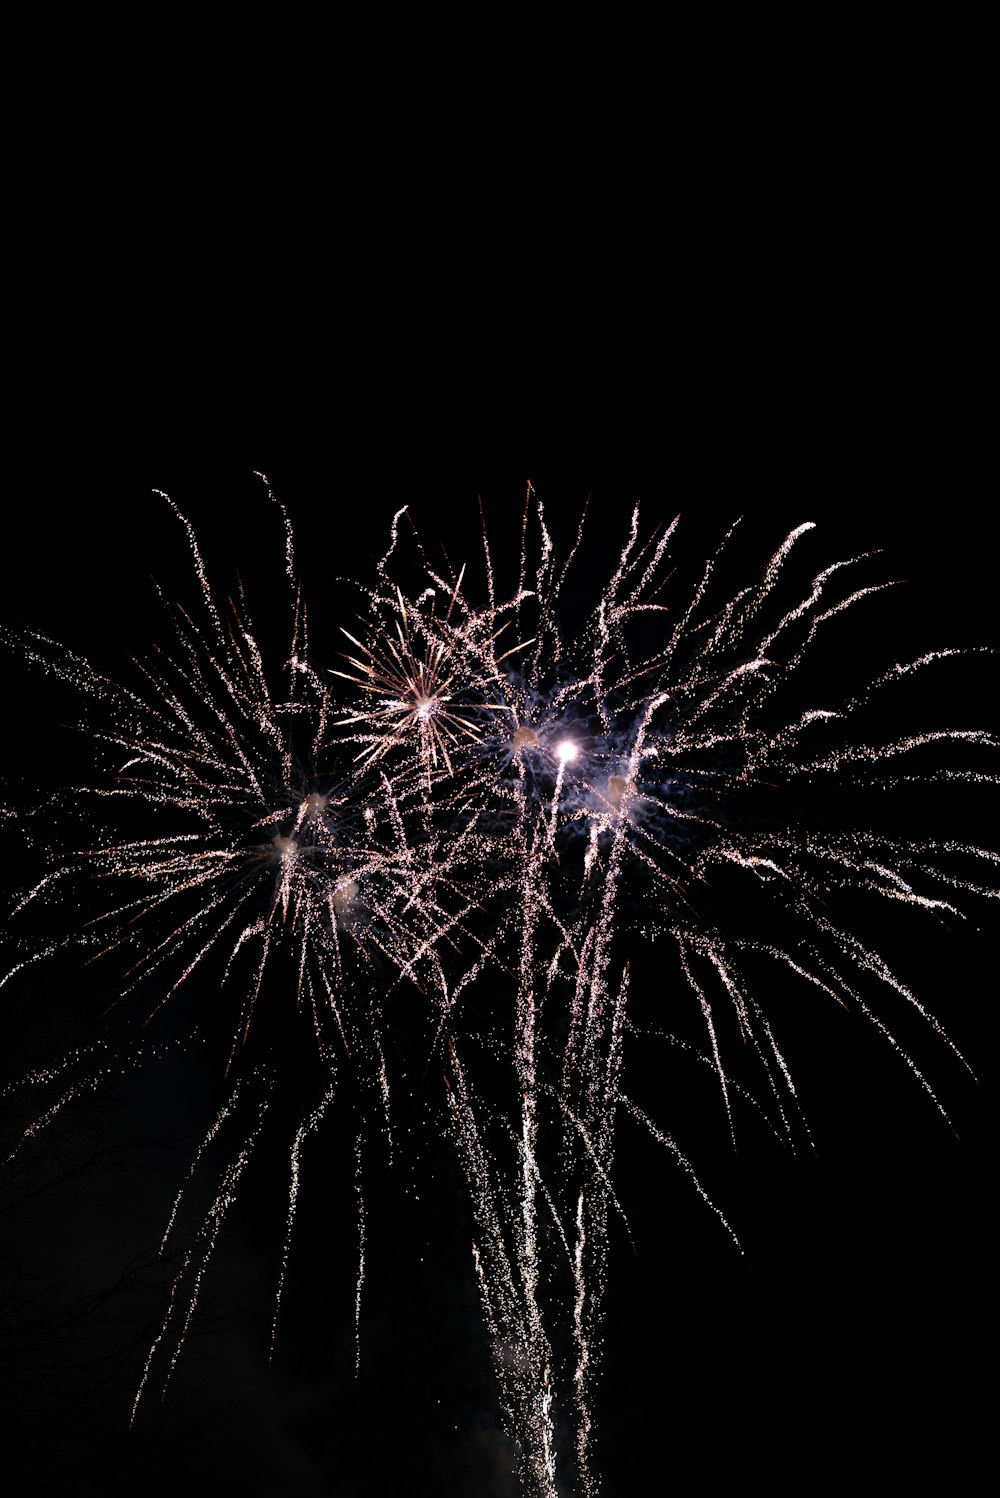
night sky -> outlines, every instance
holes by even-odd
[[[951,142],[923,104],[868,131],[842,88],[814,133],[755,102],[761,149],[741,119],[710,145],[711,89],[692,126],[635,120],[635,138],[673,143],[632,180],[633,140],[573,123],[566,138],[457,170],[449,82],[433,142],[397,142],[374,167],[354,140],[307,168],[304,141],[334,141],[323,79],[321,118],[296,120],[281,146],[266,64],[231,114],[219,105],[193,151],[178,146],[175,82],[151,103],[138,65],[126,109],[88,97],[47,156],[32,153],[11,219],[1,625],[50,633],[116,676],[169,630],[157,597],[197,600],[185,538],[154,488],[167,491],[193,523],[220,594],[240,575],[257,628],[285,645],[281,534],[254,469],[265,472],[292,516],[316,652],[333,652],[351,612],[337,576],[369,579],[395,511],[407,503],[426,543],[476,572],[480,498],[495,547],[512,550],[529,478],[564,549],[586,504],[588,545],[574,572],[578,607],[606,581],[637,499],[646,530],[683,516],[674,552],[682,569],[700,561],[743,514],[733,585],[755,579],[788,528],[810,519],[809,565],[877,549],[865,575],[901,585],[858,609],[820,656],[817,692],[836,698],[894,661],[938,646],[996,646],[995,456],[983,440],[996,421],[980,380],[979,181],[962,128]],[[364,1158],[366,1260],[359,1377],[355,1377],[354,1302],[358,1236],[352,1131],[321,1133],[304,1156],[302,1197],[274,1361],[268,1351],[287,1197],[288,1136],[317,1085],[306,1047],[283,1052],[275,1134],[262,1145],[224,1229],[166,1400],[154,1379],[131,1429],[129,1412],[172,1282],[156,1252],[178,1183],[220,1102],[228,1017],[213,985],[194,981],[174,1001],[176,1033],[203,1024],[207,1045],[119,1075],[76,1101],[0,1177],[0,1491],[113,1498],[221,1490],[286,1498],[517,1498],[470,1257],[471,1217],[462,1177],[432,1123],[444,1091],[409,1015],[397,1014],[394,1040],[412,1086],[395,1092],[403,1151]],[[814,1150],[790,1154],[741,1110],[734,1152],[717,1090],[682,1066],[636,1065],[644,1103],[676,1136],[741,1242],[738,1251],[668,1157],[623,1119],[615,1185],[631,1229],[612,1219],[603,1377],[595,1401],[603,1498],[743,1489],[793,1496],[837,1486],[971,1490],[987,1446],[983,1362],[993,1255],[987,1237],[994,1089],[995,914],[971,899],[969,921],[886,920],[845,899],[842,916],[889,955],[969,1060],[978,1083],[928,1029],[903,1018],[900,1033],[955,1124],[951,1132],[903,1062],[865,1023],[772,976],[760,1002],[783,1028]],[[79,838],[48,810],[52,792],[89,774],[68,695],[4,648],[0,778],[6,907],[39,870],[38,836]],[[67,958],[20,975],[0,991],[0,1074],[5,1085],[99,1034],[114,985]],[[927,676],[886,728],[999,728],[996,658],[979,655]],[[901,836],[996,840],[996,789],[929,786],[907,792],[889,815]],[[2,1095],[4,1137],[17,1138],[37,1103],[14,1089]],[[36,945],[61,934],[55,906],[19,928]],[[632,990],[655,996],[662,973],[638,961]],[[142,153],[122,167],[120,142],[133,131]],[[524,99],[496,101],[504,130]]]
[[[267,1350],[285,1207],[287,1136],[264,1148],[225,1230],[166,1402],[152,1389],[131,1432],[128,1411],[170,1281],[154,1254],[177,1182],[220,1097],[217,1059],[149,1065],[83,1100],[10,1175],[0,1224],[10,1351],[4,1362],[5,1458],[31,1492],[165,1493],[206,1479],[252,1492],[373,1498],[404,1491],[495,1497],[514,1493],[469,1256],[470,1216],[460,1175],[426,1117],[441,1079],[419,1077],[398,1104],[413,1150],[392,1169],[372,1158],[365,1176],[367,1261],[358,1383],[352,1330],[356,1250],[352,1140],[321,1136],[304,1162],[303,1195],[276,1357],[269,1368]],[[978,1087],[938,1043],[906,1030],[961,1137],[956,1141],[908,1072],[857,1016],[817,1012],[802,1024],[803,995],[776,985],[766,1002],[793,1026],[797,1084],[817,1151],[791,1156],[750,1122],[734,1155],[718,1100],[681,1072],[642,1077],[646,1100],[675,1132],[744,1246],[740,1255],[667,1157],[623,1123],[618,1183],[633,1241],[613,1222],[604,1376],[597,1398],[599,1460],[609,1498],[626,1498],[679,1467],[692,1488],[741,1480],[799,1493],[817,1476],[899,1482],[928,1472],[961,1488],[978,1444],[984,1405],[976,1364],[985,1311],[986,1039],[993,929],[980,903],[980,930],[916,921],[887,934],[904,970],[984,1079]],[[318,635],[333,636],[332,574],[367,575],[395,509],[407,502],[430,548],[440,540],[474,564],[480,495],[493,538],[516,531],[529,475],[564,543],[586,498],[598,543],[579,586],[604,580],[635,498],[648,527],[683,512],[677,555],[698,560],[738,513],[746,513],[747,553],[758,571],[788,525],[817,520],[816,560],[882,547],[879,574],[908,580],[837,637],[842,654],[823,669],[867,674],[892,653],[996,638],[987,602],[990,570],[968,496],[938,491],[950,454],[908,461],[888,487],[886,451],[860,476],[861,445],[825,467],[803,440],[767,469],[762,436],[748,452],[734,435],[727,482],[691,461],[585,475],[586,460],[514,473],[452,461],[426,434],[382,451],[377,435],[350,461],[322,429],[180,437],[151,423],[121,449],[92,432],[26,468],[18,514],[59,517],[10,561],[3,619],[47,629],[114,669],[165,631],[151,576],[172,596],[193,598],[192,574],[177,526],[151,487],[166,488],[196,526],[217,588],[239,567],[257,626],[279,623],[280,535],[253,469],[263,467],[290,510]],[[81,745],[61,724],[59,691],[7,658],[6,800],[23,807],[75,773]],[[108,999],[100,978],[61,966],[57,983],[43,969],[4,991],[4,1058],[8,1074],[86,1036]],[[978,660],[920,699],[919,710],[953,726],[988,726],[990,665]],[[902,826],[915,835],[949,826],[983,837],[989,797],[960,793],[939,804],[905,801]],[[293,1058],[285,1107],[290,1119],[310,1082]],[[196,985],[180,1001],[179,1026],[216,997]],[[7,826],[9,889],[19,888],[18,834]]]

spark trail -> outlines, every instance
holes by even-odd
[[[731,596],[718,598],[713,576],[735,545],[736,526],[683,598],[667,588],[677,521],[656,537],[642,538],[637,510],[612,576],[572,639],[558,623],[579,533],[567,559],[559,556],[537,496],[528,488],[517,591],[499,602],[485,530],[485,606],[478,608],[456,578],[427,567],[422,547],[410,598],[390,574],[405,569],[398,524],[368,605],[373,639],[394,610],[411,621],[424,608],[423,635],[450,661],[449,709],[469,727],[427,787],[428,819],[451,834],[455,872],[478,896],[464,923],[471,958],[442,993],[437,1043],[448,1042],[448,1106],[474,1209],[476,1266],[507,1422],[520,1454],[522,1486],[539,1495],[600,1488],[591,1450],[610,1219],[625,1215],[614,1186],[619,1117],[633,1119],[672,1154],[704,1197],[692,1164],[667,1130],[628,1090],[629,1052],[651,1035],[649,995],[643,995],[641,1035],[630,993],[629,948],[674,947],[676,982],[657,1024],[669,1030],[686,1004],[701,1020],[704,1047],[733,1140],[747,1091],[745,1058],[732,1076],[722,1037],[734,1028],[758,1066],[753,1092],[789,1145],[809,1141],[789,1065],[755,990],[766,965],[859,1012],[895,1050],[944,1115],[930,1083],[892,1034],[891,1001],[902,1000],[959,1056],[941,1028],[875,948],[829,914],[839,891],[957,916],[956,893],[994,899],[997,854],[972,844],[910,841],[850,822],[838,802],[844,784],[894,787],[899,759],[931,743],[995,750],[989,734],[963,728],[864,743],[851,730],[871,700],[905,675],[937,666],[948,651],[900,663],[845,702],[800,701],[818,639],[887,585],[849,582],[866,557],[823,566],[799,584],[787,574],[811,524],[791,531],[754,579]],[[428,756],[423,743],[359,701],[352,721],[366,752],[411,775]],[[482,1013],[475,990],[505,984],[511,1001],[489,1038],[465,1031],[462,1008]],[[725,917],[748,897],[711,898],[718,882],[734,874],[751,886],[756,929]],[[498,1110],[495,1083],[476,1084],[493,1057],[508,1057],[517,1104]],[[957,772],[995,782],[993,769]]]

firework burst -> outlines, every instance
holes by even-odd
[[[529,486],[516,579],[501,593],[484,525],[481,568],[432,566],[415,532],[408,552],[399,514],[345,651],[310,643],[285,520],[291,641],[274,675],[241,597],[220,605],[186,520],[200,591],[198,611],[171,608],[171,647],[137,663],[137,682],[126,687],[39,635],[8,641],[82,693],[97,712],[85,730],[102,751],[109,773],[72,793],[92,836],[50,867],[16,903],[19,910],[86,887],[94,912],[82,929],[29,951],[31,962],[73,943],[116,975],[117,1002],[149,1025],[198,974],[238,994],[227,1050],[228,1093],[190,1171],[221,1136],[234,1138],[217,1191],[182,1259],[139,1389],[161,1357],[172,1372],[227,1212],[264,1125],[285,1042],[269,1022],[263,1047],[252,1044],[262,1006],[305,1017],[319,1066],[319,1085],[290,1139],[287,1231],[276,1281],[286,1283],[304,1142],[334,1116],[334,1096],[348,1074],[357,1078],[356,1159],[372,1117],[391,1130],[392,1043],[383,1013],[387,992],[406,985],[423,1028],[429,1108],[440,1107],[468,1187],[478,1281],[503,1407],[526,1493],[598,1492],[593,1415],[612,1220],[627,1217],[616,1181],[621,1126],[638,1128],[665,1147],[708,1201],[642,1062],[654,1046],[679,1048],[714,1074],[721,1118],[735,1140],[740,1110],[752,1107],[792,1148],[808,1138],[785,1046],[762,998],[776,974],[865,1017],[945,1114],[923,1068],[895,1034],[906,1012],[958,1057],[952,1042],[869,937],[839,912],[853,901],[956,920],[965,904],[995,896],[997,853],[968,841],[903,837],[855,814],[859,795],[952,778],[986,786],[994,740],[974,728],[877,734],[872,704],[955,653],[937,650],[898,664],[840,700],[821,696],[809,665],[827,636],[886,584],[864,581],[864,557],[801,571],[796,558],[812,527],[795,528],[745,584],[720,583],[740,536],[736,526],[685,592],[672,576],[678,522],[644,537],[636,510],[610,577],[573,629],[564,623],[583,526],[564,557]],[[36,1130],[101,1067],[54,1067],[55,1101],[31,1127]],[[357,1322],[364,1274],[365,1211],[361,1199]]]

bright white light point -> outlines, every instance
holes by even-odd
[[[575,759],[579,753],[578,748],[571,740],[564,740],[556,746],[556,754],[558,759],[564,764]]]

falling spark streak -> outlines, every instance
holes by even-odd
[[[356,1162],[355,1181],[356,1206],[358,1217],[358,1267],[355,1292],[355,1376],[356,1383],[360,1378],[361,1356],[361,1317],[362,1295],[365,1277],[365,1260],[366,1240],[365,1209],[362,1179],[362,1134],[358,1133],[355,1143],[355,1158]]]
[[[134,1423],[158,1349],[165,1338],[179,1306],[184,1303],[183,1321],[171,1355],[161,1394],[165,1398],[170,1381],[176,1368],[194,1316],[204,1275],[216,1247],[223,1222],[235,1199],[236,1189],[259,1137],[267,1107],[265,1101],[259,1105],[257,1119],[243,1146],[226,1166],[221,1184],[209,1207],[194,1243],[185,1253],[172,1285],[169,1301],[160,1329],[150,1348],[132,1407],[131,1422]],[[183,1284],[190,1279],[190,1288],[182,1298],[180,1291]]]
[[[307,1134],[315,1131],[334,1096],[335,1088],[332,1082],[315,1110],[301,1122],[296,1130],[290,1153],[290,1172],[289,1197],[281,1264],[275,1301],[269,1356],[269,1362],[273,1357],[276,1343],[282,1296],[289,1258],[292,1230],[297,1209],[300,1178],[300,1157],[302,1144]]]
[[[691,1181],[696,1191],[708,1208],[715,1214],[735,1246],[742,1254],[743,1250],[735,1233],[722,1212],[711,1199],[701,1184],[690,1161],[679,1148],[672,1137],[652,1121],[644,1111],[631,1101],[625,1100],[626,1108],[672,1155]]]
[[[160,1246],[161,1256],[166,1249],[187,1187],[191,1182],[204,1155],[224,1124],[232,1115],[237,1105],[240,1089],[238,1084],[224,1103],[202,1141],[190,1164],[185,1178],[177,1192],[163,1235]]]
[[[996,895],[997,851],[957,838],[908,839],[851,822],[843,792],[915,782],[996,784],[994,736],[972,727],[924,727],[877,742],[862,714],[914,674],[970,652],[936,649],[882,670],[850,696],[826,701],[808,669],[815,643],[894,584],[868,584],[852,571],[868,554],[808,568],[804,589],[794,581],[813,523],[791,529],[750,583],[722,599],[716,571],[738,532],[734,524],[685,597],[668,592],[678,519],[644,539],[635,507],[619,556],[580,630],[560,622],[585,521],[562,556],[540,498],[527,486],[513,593],[501,593],[483,520],[483,605],[466,567],[434,566],[398,510],[372,586],[360,582],[361,620],[314,666],[289,517],[278,497],[290,626],[279,669],[252,626],[241,589],[225,608],[217,599],[192,525],[166,494],[190,546],[201,603],[191,610],[162,598],[174,633],[123,685],[38,632],[2,638],[96,709],[84,729],[112,770],[50,801],[85,808],[88,845],[56,858],[15,901],[12,917],[82,899],[81,927],[15,960],[0,980],[72,950],[113,977],[116,1015],[136,1030],[157,1025],[198,977],[236,995],[227,1040],[226,1092],[173,1199],[160,1251],[176,1236],[184,1196],[235,1130],[240,1136],[172,1283],[168,1306],[141,1375],[132,1418],[172,1333],[164,1392],[182,1352],[219,1236],[271,1107],[288,1039],[304,1028],[324,1076],[319,1102],[295,1123],[270,1348],[273,1357],[299,1202],[304,1145],[331,1113],[336,1088],[356,1087],[361,1127],[354,1141],[358,1265],[354,1301],[355,1377],[359,1376],[368,1229],[363,1190],[375,1120],[392,1157],[394,1040],[386,1005],[404,989],[426,1061],[423,1079],[443,1078],[445,1114],[472,1204],[474,1267],[520,1483],[533,1498],[574,1491],[596,1498],[594,1399],[613,1214],[629,1226],[616,1167],[620,1114],[632,1117],[673,1159],[736,1243],[736,1235],[637,1079],[636,1057],[659,1038],[711,1070],[721,1100],[720,1125],[734,1147],[747,1105],[790,1147],[810,1139],[777,1023],[764,1010],[754,972],[765,962],[823,1001],[860,1015],[901,1060],[947,1120],[942,1101],[894,1028],[902,1009],[968,1066],[944,1029],[880,951],[840,922],[841,895],[939,920]],[[79,1058],[35,1075],[64,1089],[27,1130],[28,1139],[109,1068]],[[671,958],[657,989],[636,978],[653,943]],[[695,1042],[681,1037],[690,1010]]]

